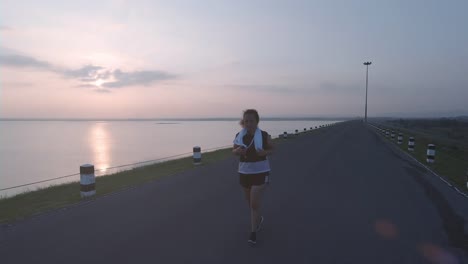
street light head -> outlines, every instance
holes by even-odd
[[[364,62],[364,65],[368,66],[366,65],[371,65],[373,63],[371,62]]]

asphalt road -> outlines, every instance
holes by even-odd
[[[467,239],[465,228],[468,200],[454,192],[443,183],[407,159],[361,122],[352,121],[300,136],[279,145],[271,160],[272,174],[263,201],[264,228],[258,235],[258,244],[252,248],[247,242],[249,231],[249,211],[239,184],[236,171],[237,161],[235,157],[153,182],[140,187],[98,199],[92,202],[47,214],[0,228],[0,263],[259,263],[466,263]]]

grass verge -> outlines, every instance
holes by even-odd
[[[188,157],[167,161],[160,163],[140,167],[103,176],[96,177],[96,187],[97,193],[92,200],[106,195],[143,184],[164,177],[210,164],[227,158],[232,155],[231,148],[226,148],[215,151],[203,153],[202,161],[202,165],[195,166],[192,161],[192,157]],[[69,183],[57,185],[53,185],[49,187],[27,192],[10,197],[0,198],[0,224],[9,223],[45,212],[64,207],[81,202],[80,191],[80,184],[78,181]],[[288,135],[289,140],[278,138],[272,139],[276,146],[298,137],[292,134]],[[318,129],[310,130],[300,135],[307,134],[323,133],[326,131],[325,127]]]
[[[224,149],[203,153],[202,160],[202,164],[197,166],[193,165],[192,157],[188,157],[167,161],[160,163],[144,166],[103,176],[96,177],[96,187],[97,193],[91,200],[132,187],[140,185],[160,178],[196,168],[201,166],[205,166],[232,156],[231,148]],[[80,196],[80,183],[79,181],[52,186],[0,199],[0,224],[9,223],[36,215],[48,211],[61,208],[78,203],[82,200]],[[286,141],[277,138],[272,141],[276,144],[281,144]]]
[[[408,153],[435,172],[456,186],[463,191],[468,191],[467,185],[468,161],[466,157],[468,157],[468,152],[464,149],[452,144],[446,144],[445,142],[426,134],[421,134],[407,129],[385,126],[376,123],[378,127],[395,131],[395,136],[394,140],[382,134],[381,135],[384,139],[391,142],[397,146],[402,150]],[[436,148],[435,163],[427,163],[426,158],[427,144],[435,144]],[[408,151],[408,141],[409,137],[415,137],[415,147],[413,152]],[[398,133],[403,133],[403,141],[401,145],[397,145],[397,139]],[[381,133],[378,130],[377,133]]]
[[[232,155],[230,148],[206,153],[203,153],[203,161],[202,165],[195,166],[192,161],[192,157],[187,157],[141,167],[104,176],[96,177],[96,186],[97,194],[91,199],[95,199],[102,196],[125,189],[143,184],[157,179],[184,171],[194,169],[199,166],[204,166],[224,159]],[[34,191],[24,193],[14,196],[0,199],[0,223],[6,223],[25,218],[47,211],[64,207],[81,201],[80,192],[80,182],[72,182],[70,183],[52,186]]]

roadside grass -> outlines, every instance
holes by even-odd
[[[394,140],[382,134],[382,136],[385,140],[390,141],[404,151],[408,153],[435,172],[456,186],[463,191],[468,191],[467,185],[468,161],[468,150],[453,144],[448,144],[445,141],[427,134],[417,133],[419,132],[402,128],[377,124],[375,125],[381,128],[395,131],[395,136]],[[436,151],[434,163],[427,163],[426,158],[427,148],[428,144],[432,144],[436,145]],[[409,137],[415,137],[415,144],[414,151],[412,152],[408,150],[408,141]],[[397,139],[398,133],[403,133],[403,140],[401,145],[397,145]]]
[[[224,159],[232,155],[230,147],[212,152],[203,153],[203,163],[200,165],[193,165],[192,157],[186,157],[131,169],[104,176],[96,177],[96,195],[89,199],[94,199],[115,192],[146,183],[163,177],[168,176],[188,170],[195,169],[199,166],[205,166]],[[23,193],[10,197],[0,199],[0,223],[3,223],[21,219],[50,210],[56,209],[82,201],[80,194],[80,184],[78,181],[69,183],[51,186],[33,191]]]
[[[141,185],[155,180],[182,172],[211,164],[225,159],[233,155],[230,147],[210,152],[202,152],[202,165],[194,165],[192,157],[186,157],[134,168],[129,170],[122,171],[103,176],[96,177],[96,195],[90,199],[95,199],[116,192]],[[78,181],[57,185],[52,185],[48,187],[26,192],[10,197],[0,197],[0,224],[7,223],[26,218],[45,212],[76,204],[87,199],[81,199],[80,194],[80,183]],[[287,141],[281,138],[273,138],[274,145],[281,145],[298,136],[289,133]],[[326,128],[321,128],[308,131],[299,135],[310,134],[325,133]]]

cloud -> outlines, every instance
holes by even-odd
[[[32,67],[42,69],[52,69],[52,66],[47,62],[36,59],[32,57],[20,55],[2,54],[0,54],[0,65],[12,67]]]
[[[95,89],[94,92],[101,93],[111,93],[111,91],[106,89]]]
[[[119,88],[127,86],[142,85],[146,86],[154,82],[168,80],[177,78],[176,76],[162,71],[142,71],[124,72],[118,69],[114,71],[113,70],[112,75],[115,80],[116,81],[106,82],[102,84],[103,87],[112,88]]]
[[[111,70],[98,65],[89,64],[77,69],[71,69],[60,67],[56,67],[48,62],[37,59],[33,57],[24,55],[12,54],[12,50],[6,48],[0,47],[0,65],[10,67],[24,68],[29,67],[56,73],[66,78],[75,79],[82,83],[77,87],[86,88],[94,88],[98,87],[95,82],[99,81],[102,87],[111,88],[120,88],[130,86],[136,86],[140,85],[147,86],[156,82],[178,78],[176,75],[163,71],[146,70],[138,71],[123,71],[120,69]],[[103,92],[108,90],[103,90]]]
[[[81,85],[77,85],[77,87],[82,88],[98,88],[100,87],[92,84],[79,84]]]
[[[90,65],[86,65],[81,68],[74,70],[61,70],[60,73],[65,76],[67,77],[84,79],[85,80],[95,81],[97,77],[98,73],[98,71],[103,69],[104,68],[100,66]]]
[[[0,25],[0,31],[6,31],[11,30],[11,28],[7,26],[4,26]]]

